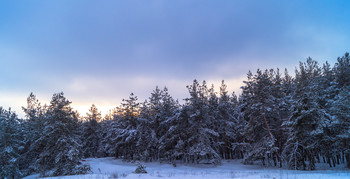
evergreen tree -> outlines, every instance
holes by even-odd
[[[336,62],[334,69],[335,67],[335,78],[338,90],[339,89],[343,88],[341,87],[346,87],[350,86],[350,58],[349,53],[346,53],[345,56],[342,57],[337,59],[337,64]]]
[[[170,161],[175,162],[175,160],[181,160],[186,163],[190,162],[189,159],[189,150],[188,152],[189,147],[188,140],[187,140],[190,136],[191,135],[189,131],[188,132],[189,122],[189,115],[187,106],[183,106],[177,113],[162,123],[163,126],[167,126],[169,127],[165,134],[160,138],[160,142],[159,149],[160,150],[162,154],[162,158]]]
[[[119,127],[118,123],[114,120],[105,119],[100,123],[101,129],[100,133],[99,133],[101,137],[99,141],[98,156],[99,157],[112,157],[116,155],[116,152],[115,145],[112,140],[113,139],[115,139],[118,134],[117,132],[119,131]]]
[[[217,151],[217,147],[215,139],[219,134],[213,130],[212,124],[213,124],[211,119],[210,114],[208,103],[208,89],[204,80],[201,86],[195,79],[193,84],[187,87],[190,94],[190,98],[187,98],[186,101],[187,110],[183,111],[187,112],[189,124],[187,128],[189,134],[189,138],[185,141],[189,144],[188,152],[189,158],[193,163],[206,162],[214,163],[216,164],[220,162],[220,157]]]
[[[10,110],[5,110],[0,106],[0,178],[18,178],[22,175],[19,164],[20,155],[23,149],[23,144],[22,131],[21,127],[20,122],[15,113]]]
[[[140,158],[140,154],[138,150],[136,145],[137,141],[137,132],[138,118],[140,114],[140,109],[137,97],[132,93],[128,99],[123,99],[123,103],[121,104],[121,108],[119,108],[118,115],[113,125],[113,131],[110,132],[116,137],[111,138],[111,141],[114,145],[114,152],[116,158],[120,157],[131,160],[136,160]]]
[[[113,140],[114,138],[115,140],[118,135],[119,127],[118,119],[120,119],[120,115],[118,115],[119,108],[114,108],[113,110],[109,110],[109,113],[105,116],[104,120],[100,122],[101,131],[99,133],[100,138],[99,142],[98,155],[100,157],[113,157],[113,156],[117,157],[116,154],[116,150],[114,142],[113,144]]]
[[[215,140],[218,136],[218,133],[214,131],[213,120],[210,116],[209,101],[208,101],[210,92],[208,91],[205,81],[201,86],[195,79],[192,85],[188,86],[191,98],[186,99],[186,104],[172,117],[163,122],[164,125],[169,126],[168,131],[161,137],[160,150],[164,152],[166,157],[172,161],[177,160],[181,160],[187,163],[198,163],[202,162],[207,163],[212,163],[216,164],[220,162],[220,157],[217,151],[217,144]]]
[[[93,104],[90,109],[85,118],[85,120],[83,124],[83,132],[82,137],[83,145],[82,150],[83,148],[83,155],[85,158],[92,157],[96,157],[98,153],[99,143],[100,137],[100,127],[99,123],[102,119],[101,114],[98,110],[94,104]]]
[[[39,148],[42,148],[42,150],[37,161],[40,170],[41,176],[56,176],[63,175],[82,174],[86,173],[90,170],[89,166],[82,165],[80,161],[81,157],[81,147],[79,139],[76,130],[78,121],[70,105],[72,103],[65,98],[63,93],[58,93],[53,95],[50,105],[46,114],[43,131],[40,138],[35,141],[34,145]]]
[[[245,159],[246,161],[255,160],[261,160],[265,166],[265,159],[269,163],[270,159],[276,160],[275,158],[279,151],[277,139],[276,137],[278,134],[280,126],[280,119],[278,118],[279,110],[277,104],[276,96],[273,95],[275,91],[274,86],[275,85],[273,80],[274,74],[274,70],[267,70],[264,72],[257,70],[257,73],[254,77],[250,72],[248,75],[248,81],[244,82],[247,85],[243,87],[243,100],[240,106],[243,117],[248,123],[246,128],[245,135],[250,143],[251,147]]]
[[[138,158],[144,161],[149,161],[156,160],[157,158],[158,149],[157,145],[158,143],[158,139],[156,133],[157,128],[156,127],[156,123],[159,121],[151,119],[151,116],[155,115],[151,113],[155,112],[153,111],[152,111],[147,101],[145,101],[142,105],[140,111],[140,115],[137,119],[137,125],[136,129],[137,133],[136,136],[137,140],[136,145],[139,156]]]
[[[339,165],[339,159],[342,158],[340,154],[344,154],[346,158],[347,163],[347,167],[350,168],[350,87],[341,90],[337,96],[331,101],[331,106],[330,110],[332,115],[333,120],[329,127],[329,131],[326,132],[332,132],[333,135],[331,137],[333,143],[327,143],[332,149],[333,153],[331,154],[336,154],[337,159],[333,158],[334,164],[336,160]],[[329,164],[330,162],[328,158]]]
[[[218,149],[220,153],[222,158],[227,159],[233,158],[232,153],[232,144],[235,140],[237,130],[235,128],[237,124],[237,120],[235,116],[235,109],[237,105],[237,98],[233,92],[232,97],[228,94],[227,86],[223,80],[220,89],[220,99],[219,97],[216,104],[216,102],[209,103],[210,107],[213,103],[215,107],[210,110],[215,112],[214,121],[215,127],[215,131],[217,131],[219,135],[217,139],[219,143],[219,149]],[[214,98],[212,94],[210,98]],[[212,101],[214,100],[209,100]]]
[[[286,158],[290,168],[299,169],[306,169],[313,170],[315,169],[316,157],[322,150],[321,140],[324,139],[325,131],[330,120],[330,114],[320,105],[319,101],[318,90],[320,90],[316,79],[320,78],[321,70],[318,66],[318,63],[310,58],[308,58],[306,63],[300,63],[300,71],[296,71],[296,82],[297,84],[294,96],[295,102],[292,108],[292,114],[289,121],[285,123],[289,127],[290,133],[285,149]]]
[[[350,168],[350,106],[350,60],[349,53],[347,53],[342,57],[337,59],[337,63],[335,65],[333,69],[334,75],[335,77],[333,85],[330,85],[330,91],[332,91],[331,95],[331,99],[328,104],[328,108],[332,116],[332,122],[329,128],[331,129],[327,132],[333,133],[333,136],[329,138],[333,139],[331,145],[328,145],[333,148],[333,157],[335,152],[339,152],[335,159],[333,158],[334,165],[336,160],[339,165],[339,159],[344,158],[340,154],[345,155],[347,163],[347,167]]]
[[[21,168],[23,168],[22,172],[27,175],[38,170],[37,166],[35,165],[35,161],[38,157],[40,153],[43,149],[37,146],[34,146],[34,142],[40,138],[42,133],[44,121],[45,116],[44,116],[46,111],[45,106],[41,106],[40,102],[39,101],[33,93],[30,93],[29,97],[27,99],[27,106],[26,108],[22,107],[23,111],[25,112],[26,120],[22,123],[24,130],[25,134],[24,141],[25,144],[24,149],[25,153],[21,156]]]

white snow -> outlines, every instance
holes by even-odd
[[[113,158],[88,158],[84,163],[90,164],[92,169],[93,174],[73,176],[67,176],[53,177],[58,178],[70,179],[74,178],[89,179],[95,179],[120,178],[131,179],[135,178],[139,179],[160,178],[166,178],[197,179],[207,178],[220,179],[230,178],[241,179],[241,178],[248,179],[303,179],[307,178],[324,179],[350,179],[350,170],[346,169],[342,166],[332,170],[322,170],[322,164],[319,170],[311,171],[298,171],[274,168],[266,168],[256,165],[244,165],[238,160],[223,161],[221,166],[214,167],[203,164],[201,165],[189,165],[179,164],[175,167],[170,164],[161,164],[158,162],[143,163],[146,167],[147,174],[137,174],[133,173],[137,167],[136,163],[123,162],[122,160],[117,160]],[[28,179],[37,178],[39,175],[32,175],[24,178]]]

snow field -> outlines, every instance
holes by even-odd
[[[73,176],[68,176],[52,177],[54,178],[71,179],[75,178],[80,179],[105,179],[114,178],[137,179],[165,178],[196,179],[208,178],[219,179],[296,179],[350,179],[350,171],[345,169],[327,170],[303,171],[298,171],[274,168],[263,168],[262,166],[254,165],[242,165],[239,160],[222,161],[222,165],[215,167],[204,165],[187,165],[179,164],[175,167],[169,164],[161,164],[157,162],[142,163],[146,165],[147,174],[137,174],[133,173],[137,167],[137,163],[122,162],[124,161],[115,159],[110,157],[108,158],[90,158],[83,162],[90,164],[92,169],[93,174]],[[26,179],[39,177],[36,175],[31,175],[33,176],[26,177]]]

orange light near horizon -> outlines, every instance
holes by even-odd
[[[107,104],[102,104],[94,103],[94,104],[98,110],[101,114],[102,118],[103,118],[110,113],[111,110],[112,112],[115,107],[114,105]],[[92,105],[93,104],[88,105],[84,104],[76,104],[72,103],[71,106],[73,109],[78,111],[81,116],[81,117],[86,116],[86,115],[89,111]]]

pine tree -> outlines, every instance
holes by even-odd
[[[100,123],[101,129],[100,135],[101,137],[99,141],[98,156],[99,157],[114,157],[112,156],[119,157],[117,156],[116,155],[116,150],[115,145],[112,140],[113,139],[115,139],[118,134],[117,132],[119,131],[119,126],[117,122],[113,120],[105,119]]]
[[[159,147],[159,140],[162,135],[163,135],[166,128],[161,128],[161,124],[165,119],[162,113],[163,107],[163,94],[164,92],[157,87],[156,85],[156,89],[151,93],[151,97],[149,98],[149,102],[145,102],[141,111],[141,117],[143,120],[139,121],[144,123],[147,122],[149,129],[148,128],[149,133],[148,136],[152,138],[151,139],[149,143],[150,144],[149,148],[151,153],[150,155],[155,159],[159,159],[160,155],[158,145]],[[172,114],[167,114],[170,115]]]
[[[88,113],[86,115],[85,120],[83,124],[83,133],[82,137],[83,145],[82,150],[83,148],[83,155],[85,158],[92,157],[96,157],[98,153],[99,143],[100,137],[100,126],[99,121],[100,123],[102,119],[101,114],[98,110],[94,104],[93,104],[90,109]]]
[[[275,158],[279,151],[278,144],[276,136],[278,135],[280,125],[280,119],[278,118],[279,110],[278,106],[275,104],[277,103],[276,96],[273,95],[275,91],[274,86],[275,85],[273,79],[275,74],[274,70],[267,70],[264,72],[258,69],[256,74],[254,77],[250,72],[248,75],[248,81],[244,82],[247,86],[242,87],[243,91],[242,98],[240,106],[243,118],[247,121],[247,125],[245,135],[250,143],[251,148],[248,153],[245,159],[247,163],[248,161],[261,160],[265,166],[265,160],[267,160],[269,166],[270,159],[276,160]]]
[[[332,153],[338,152],[339,156],[340,154],[344,154],[346,158],[347,163],[347,167],[350,168],[350,87],[349,87],[342,89],[339,93],[331,102],[331,106],[330,110],[333,118],[333,121],[330,126],[330,130],[333,134],[332,139],[333,139],[331,144],[329,144],[332,149],[336,149],[336,151]],[[338,159],[343,157],[337,156],[336,156]],[[332,160],[335,161],[335,159]]]
[[[115,143],[112,141],[118,136],[118,132],[120,128],[119,126],[118,119],[120,119],[120,117],[118,114],[119,109],[118,108],[114,108],[114,109],[109,111],[109,114],[106,115],[104,119],[100,123],[101,131],[99,132],[100,138],[99,142],[98,155],[100,157],[114,157],[112,156],[118,157],[116,153]]]
[[[332,139],[333,142],[331,146],[333,150],[336,149],[336,151],[333,151],[333,157],[335,152],[339,153],[333,161],[337,160],[339,164],[339,158],[344,158],[339,155],[345,155],[347,163],[347,167],[350,168],[350,106],[350,60],[349,53],[347,53],[342,57],[337,59],[338,62],[335,65],[333,69],[334,75],[335,77],[333,85],[330,85],[330,91],[334,91],[331,94],[331,99],[328,103],[328,108],[332,116],[332,122],[329,128],[330,128],[329,132],[333,133]]]
[[[235,128],[237,123],[237,120],[235,114],[235,109],[237,105],[237,98],[233,92],[232,97],[228,94],[227,87],[223,80],[220,89],[220,97],[218,98],[217,105],[215,102],[210,103],[209,102],[209,106],[216,106],[212,107],[211,111],[214,111],[215,116],[214,117],[215,131],[217,131],[219,135],[218,137],[219,147],[218,149],[220,153],[222,158],[227,159],[233,158],[232,153],[232,143],[235,142],[236,132]],[[212,94],[210,98],[214,98]],[[209,100],[212,101],[217,101],[215,100]],[[210,104],[215,104],[211,105]]]
[[[191,136],[188,130],[189,122],[188,108],[185,106],[181,106],[183,107],[177,111],[174,115],[163,122],[161,125],[169,127],[166,129],[168,129],[165,133],[160,139],[159,149],[162,154],[162,159],[168,160],[172,162],[175,162],[175,160],[181,160],[184,162],[191,162],[189,161],[188,152],[189,154],[188,147],[188,143],[187,139]]]
[[[337,64],[336,62],[334,69],[335,67],[335,77],[338,90],[339,89],[343,88],[341,87],[346,87],[350,86],[350,58],[349,53],[347,53],[342,57],[337,59]]]
[[[330,121],[330,115],[319,103],[319,96],[316,94],[320,94],[318,84],[321,73],[321,69],[318,67],[318,63],[310,58],[308,58],[306,63],[300,63],[300,71],[296,71],[296,82],[297,84],[294,96],[295,101],[292,108],[292,114],[289,120],[286,124],[289,127],[290,133],[285,149],[286,158],[290,168],[299,169],[306,169],[313,170],[315,169],[316,157],[321,151],[322,146],[320,141],[325,138],[325,130],[327,130],[327,125]],[[305,161],[309,161],[306,164]]]
[[[11,111],[11,109],[7,111],[0,107],[0,178],[18,178],[22,175],[19,164],[20,155],[23,149],[23,144],[22,131],[19,119],[17,118],[16,114]]]
[[[156,127],[157,120],[153,120],[152,116],[157,114],[154,114],[155,111],[152,111],[147,101],[145,101],[142,105],[140,111],[140,115],[137,119],[137,125],[136,129],[137,133],[136,136],[137,140],[136,145],[139,156],[140,157],[137,157],[143,161],[149,161],[156,160],[157,158],[158,149],[157,145],[158,143],[158,139],[156,133],[157,128]]]
[[[210,113],[208,103],[208,89],[204,80],[201,86],[195,79],[193,84],[187,87],[191,97],[186,99],[187,110],[185,110],[188,114],[188,118],[189,124],[187,129],[189,134],[189,138],[187,140],[189,146],[188,151],[189,159],[194,163],[204,162],[207,163],[207,162],[216,164],[220,162],[220,157],[217,151],[217,146],[215,142],[215,138],[219,135],[216,131],[214,131],[212,126],[214,122],[211,120]]]
[[[25,132],[25,136],[24,141],[25,144],[24,149],[25,153],[22,155],[21,160],[21,168],[23,168],[22,172],[27,175],[38,170],[37,166],[35,165],[35,161],[39,156],[39,155],[42,150],[42,148],[37,146],[34,146],[34,142],[40,138],[42,133],[45,115],[46,111],[45,106],[42,106],[39,101],[33,93],[30,93],[29,97],[27,99],[27,106],[26,108],[22,107],[22,108],[26,115],[26,118],[22,124]]]
[[[154,121],[159,121],[159,126],[155,125],[158,141],[157,148],[158,146],[158,154],[156,154],[160,157],[158,158],[169,159],[169,155],[165,153],[169,152],[167,151],[165,146],[169,147],[169,143],[167,135],[169,135],[169,130],[173,125],[173,120],[176,115],[179,111],[180,106],[178,102],[179,101],[174,100],[169,93],[167,88],[166,87],[160,92],[161,98],[160,103],[156,106],[155,106],[157,110]],[[149,99],[152,104],[153,99]],[[151,97],[152,98],[153,98],[153,93]]]
[[[269,77],[272,83],[270,94],[271,95],[272,109],[270,113],[274,116],[274,120],[270,123],[271,131],[275,137],[275,142],[276,150],[272,154],[272,158],[275,167],[278,163],[280,168],[283,166],[283,154],[282,156],[284,146],[287,141],[288,131],[287,127],[283,125],[289,118],[291,114],[289,111],[291,103],[290,98],[290,94],[289,88],[293,88],[292,84],[292,80],[288,73],[286,69],[284,79],[277,68],[276,73],[273,69],[269,71]]]
[[[137,101],[138,99],[132,92],[129,99],[123,99],[123,103],[119,109],[117,118],[113,125],[113,131],[110,132],[115,136],[110,140],[114,145],[114,153],[117,158],[121,157],[125,159],[132,160],[136,160],[140,159],[140,153],[137,149],[137,132],[138,118],[140,114],[140,109],[139,104]]]
[[[63,93],[58,93],[53,95],[49,108],[46,114],[43,131],[39,139],[35,141],[34,145],[37,147],[42,148],[42,152],[41,152],[37,161],[40,169],[41,176],[56,176],[63,175],[82,174],[86,173],[90,170],[89,166],[82,165],[80,161],[81,157],[81,147],[79,139],[77,133],[76,129],[78,128],[77,123],[78,122],[76,116],[69,105],[72,103],[65,98]]]

